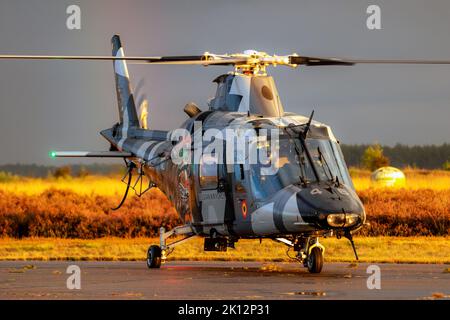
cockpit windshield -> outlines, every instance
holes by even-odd
[[[339,181],[352,186],[351,180],[348,176],[348,173],[342,156],[340,152],[340,148],[338,144],[327,139],[306,139],[305,141],[315,165],[320,181],[333,180],[339,179]]]
[[[270,157],[273,162],[269,165],[255,164],[250,165],[251,182],[253,191],[257,199],[264,199],[287,186],[298,183],[308,183],[318,181],[338,181],[354,188],[342,155],[339,145],[335,142],[328,139],[308,138],[304,141],[314,164],[310,163],[308,155],[299,138],[282,135],[279,140],[278,157],[278,161],[272,156]],[[268,174],[262,168],[266,168],[270,166],[274,169],[272,174]],[[265,146],[270,153],[270,140]],[[317,173],[315,176],[313,164]]]

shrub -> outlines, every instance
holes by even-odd
[[[444,170],[450,171],[450,160],[446,160],[448,161],[444,162],[443,166],[442,166]]]
[[[364,151],[361,161],[363,166],[367,169],[371,171],[373,171],[381,167],[388,166],[389,164],[389,159],[385,156],[384,156],[382,147],[378,144],[374,144],[376,145],[370,146]]]
[[[0,183],[10,182],[16,180],[17,178],[18,177],[14,175],[9,172],[4,171],[0,171]]]
[[[61,166],[63,167],[56,168],[53,173],[53,176],[56,178],[67,178],[71,177],[71,167],[69,166]]]

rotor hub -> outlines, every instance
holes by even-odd
[[[291,63],[290,56],[286,56],[270,55],[265,52],[253,50],[246,50],[242,53],[228,54],[221,55],[213,54],[205,51],[204,56],[206,61],[210,61],[232,59],[239,59],[243,62],[238,62],[234,64],[235,69],[234,70],[234,74],[257,75],[267,75],[266,68],[267,66],[271,66],[284,65],[296,68],[297,64]],[[293,56],[298,56],[294,54]]]

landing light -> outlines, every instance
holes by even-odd
[[[359,215],[357,214],[352,213],[348,214],[340,213],[336,213],[338,214],[329,214],[327,217],[327,221],[330,226],[335,227],[342,227],[351,226],[357,223],[359,219]]]

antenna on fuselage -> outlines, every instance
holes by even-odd
[[[311,123],[313,118],[314,112],[314,110],[312,110],[312,112],[307,123],[303,132],[302,133],[304,139],[306,139],[307,134],[310,128]]]
[[[356,260],[359,260],[359,258],[357,254],[356,248],[353,240],[352,233],[351,235],[350,230],[346,230],[344,234],[344,238],[345,236],[350,242],[355,256]]]

